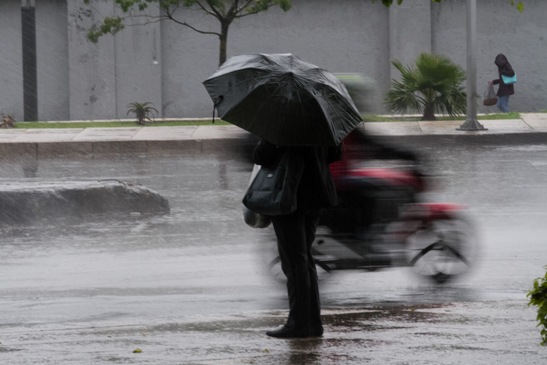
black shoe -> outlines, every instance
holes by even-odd
[[[309,337],[309,333],[308,329],[300,329],[293,327],[289,327],[285,325],[280,328],[275,330],[269,331],[266,332],[266,335],[276,338],[302,338]]]
[[[324,330],[322,325],[318,325],[320,326],[312,326],[309,331],[308,337],[321,337],[323,334]]]

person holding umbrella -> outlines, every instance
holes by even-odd
[[[299,183],[296,189],[296,211],[270,216],[277,239],[282,269],[286,277],[289,302],[289,313],[286,323],[279,328],[266,332],[268,336],[279,338],[297,338],[323,335],[323,327],[320,314],[320,302],[316,268],[311,252],[311,248],[322,210],[336,205],[338,201],[335,187],[328,165],[341,157],[341,141],[363,120],[343,84],[332,74],[290,54],[255,54],[231,57],[210,77],[203,82],[222,118],[262,138],[253,151],[253,162],[259,165],[268,166],[277,164],[282,154],[299,161],[301,166]]]
[[[341,147],[305,146],[291,146],[279,147],[264,140],[260,140],[253,153],[253,160],[257,165],[268,166],[276,163],[282,154],[290,150],[289,155],[302,160],[304,165],[299,185],[297,191],[297,210],[289,214],[270,216],[277,239],[279,255],[282,269],[287,279],[287,285],[289,301],[289,314],[286,323],[278,329],[266,332],[268,336],[280,338],[288,338],[320,336],[324,333],[320,313],[320,303],[317,273],[311,250],[322,209],[332,207],[338,204],[336,191],[329,169],[329,163],[341,158]]]

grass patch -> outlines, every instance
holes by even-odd
[[[86,128],[117,128],[124,127],[128,128],[135,127],[159,127],[182,126],[219,125],[228,125],[232,124],[215,118],[214,125],[211,119],[206,119],[184,120],[159,120],[142,126],[133,121],[95,121],[73,122],[17,122],[13,128],[25,129]],[[420,121],[422,117],[416,115],[398,116],[384,115],[368,114],[363,117],[366,122],[385,122],[408,121]],[[520,119],[520,113],[515,112],[510,113],[488,114],[482,114],[477,116],[478,120],[505,119]],[[465,115],[455,119],[443,116],[438,116],[438,121],[447,120],[466,120]]]
[[[512,112],[508,113],[492,114],[479,115],[477,118],[480,120],[484,120],[503,119],[521,119],[520,113],[516,112]]]
[[[377,115],[375,114],[368,114],[363,117],[366,122],[388,122],[392,121],[396,122],[405,121],[421,121],[421,116],[414,115],[406,116]],[[511,112],[509,113],[480,114],[476,116],[478,120],[493,120],[516,119],[521,119],[520,113],[516,112]],[[437,116],[438,121],[466,120],[466,116],[461,116],[453,118],[448,116]]]
[[[135,127],[159,127],[182,126],[216,125],[228,125],[231,123],[216,119],[214,125],[210,119],[198,120],[180,120],[158,121],[144,125],[139,125],[135,122],[127,121],[107,121],[65,122],[17,122],[14,128],[27,129],[43,129],[66,128],[117,128],[124,127],[128,128]]]

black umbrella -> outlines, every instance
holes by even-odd
[[[290,54],[253,54],[236,56],[229,59],[211,76],[203,82],[215,105],[221,118],[277,145],[336,145],[361,122],[362,118],[343,84],[332,74]]]

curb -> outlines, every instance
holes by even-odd
[[[82,142],[67,141],[47,142],[32,142],[0,143],[0,159],[10,159],[16,156],[25,156],[37,158],[44,157],[83,156],[109,154],[159,154],[172,153],[193,155],[198,154],[230,154],[237,153],[247,146],[255,145],[251,138],[227,138],[222,139],[180,140],[154,141],[133,140],[119,141],[104,141]]]

